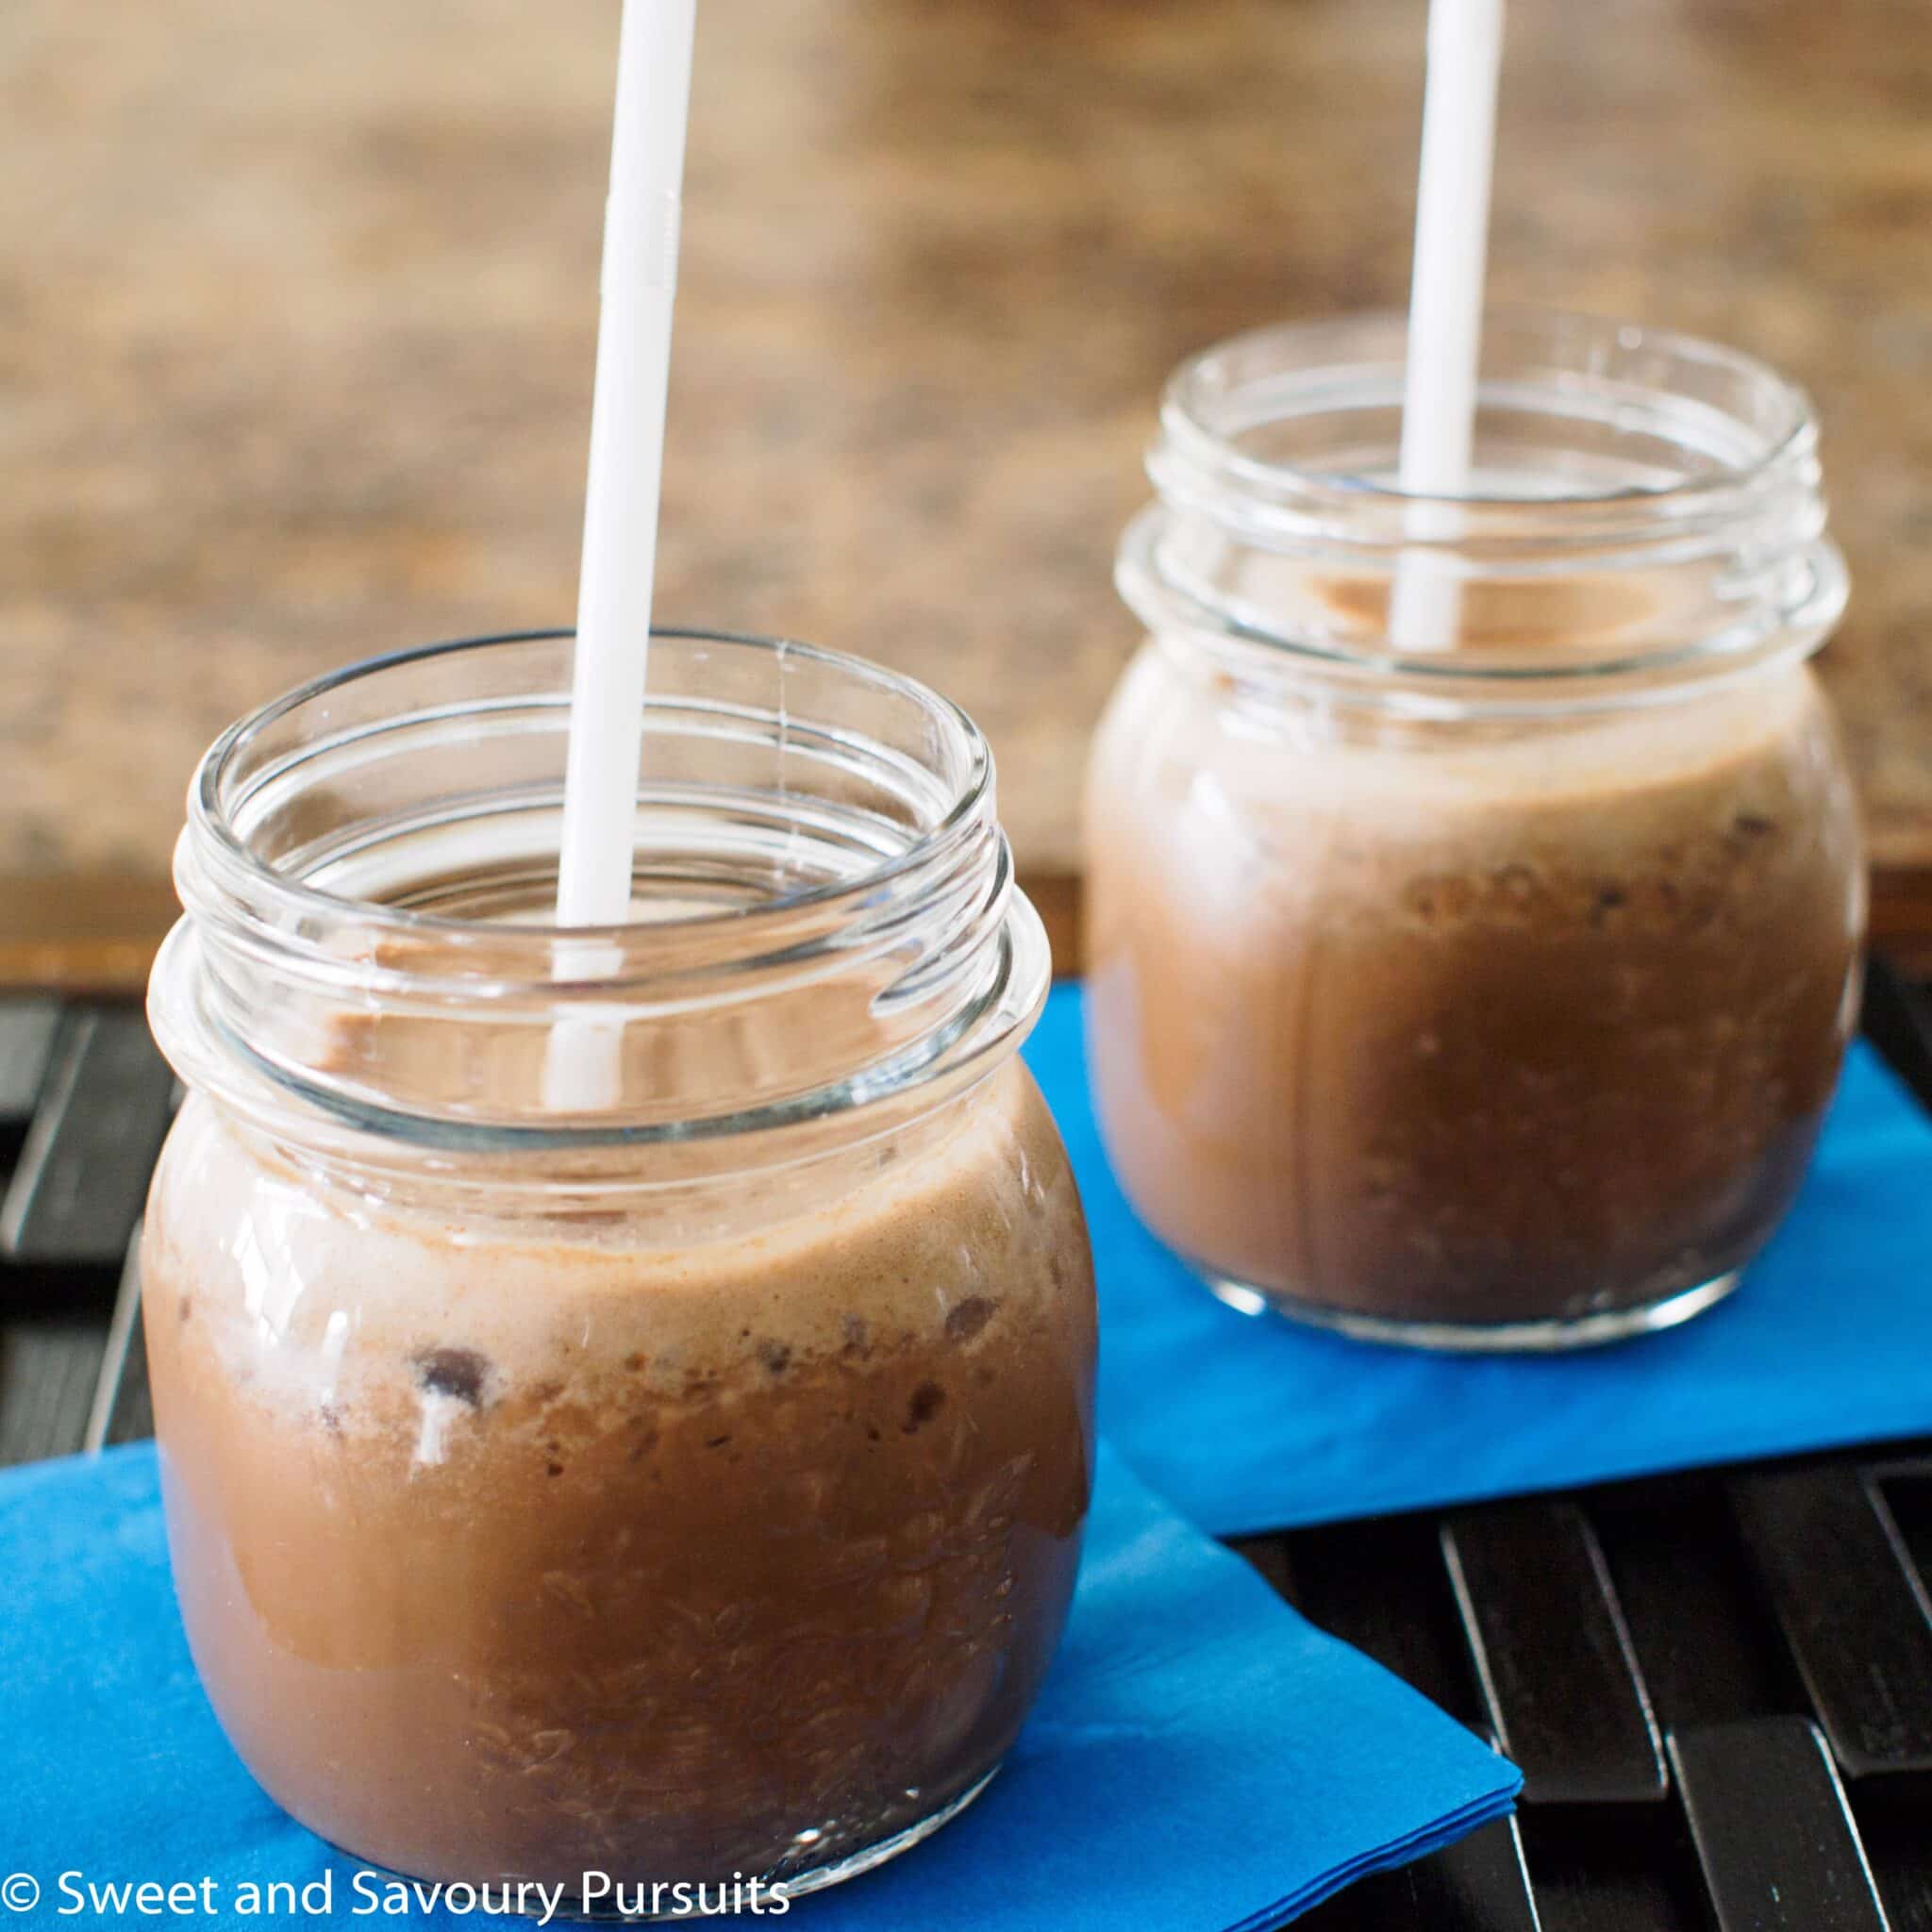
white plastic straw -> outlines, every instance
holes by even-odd
[[[1453,498],[1467,493],[1470,485],[1505,0],[1431,0],[1399,481],[1405,493]],[[1399,650],[1448,649],[1457,641],[1460,613],[1459,581],[1433,559],[1411,551],[1399,563],[1391,602],[1389,632]],[[1454,512],[1419,505],[1408,516],[1409,537],[1426,541],[1455,535]]]
[[[695,0],[625,0],[601,284],[601,308],[559,865],[558,923],[564,927],[623,924],[630,909],[648,646],[651,622],[684,164],[695,25]],[[553,1108],[593,1107],[615,1095],[619,1035],[593,1021],[556,1028],[546,1064],[546,1097]],[[573,973],[595,973],[608,949],[587,944],[563,956]]]

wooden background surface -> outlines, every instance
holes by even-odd
[[[230,717],[316,670],[409,641],[566,619],[574,603],[616,1],[11,0],[0,12],[0,977],[133,984],[171,910],[166,860],[193,758]],[[1074,895],[1075,785],[1088,728],[1135,635],[1108,585],[1113,541],[1145,490],[1138,467],[1161,378],[1187,350],[1254,322],[1404,299],[1424,0],[703,0],[662,567],[666,619],[786,632],[877,656],[945,686],[988,725],[1023,866],[1063,911]],[[1875,0],[1803,7],[1738,0],[1513,0],[1492,277],[1499,295],[1628,314],[1716,335],[1776,360],[1815,391],[1856,603],[1826,661],[1865,787],[1885,932],[1932,940],[1932,42],[1922,8]]]

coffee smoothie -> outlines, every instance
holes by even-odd
[[[1101,1121],[1117,1172],[1156,1233],[1220,1281],[1345,1325],[1573,1324],[1725,1278],[1757,1249],[1799,1184],[1854,1017],[1862,899],[1855,808],[1830,723],[1808,671],[1783,672],[1633,713],[1589,714],[1535,731],[1393,719],[1344,708],[1244,706],[1227,684],[1150,644],[1129,673],[1101,730],[1090,778],[1090,1058]]]
[[[199,774],[175,870],[187,914],[162,947],[149,992],[156,1037],[191,1090],[157,1167],[143,1237],[143,1302],[173,1572],[192,1652],[217,1715],[248,1768],[294,1817],[357,1857],[421,1880],[556,1887],[579,1907],[675,1912],[676,1886],[830,1885],[917,1843],[975,1796],[1011,1747],[1053,1657],[1071,1601],[1092,1473],[1094,1278],[1076,1187],[1054,1123],[1019,1055],[1051,977],[1044,929],[1013,881],[986,742],[956,707],[893,673],[797,643],[662,631],[653,637],[629,917],[583,936],[555,923],[569,635],[485,640],[379,658],[283,698],[218,741]]]
[[[1203,350],[1174,375],[1146,464],[1158,495],[1123,536],[1115,583],[1146,629],[1098,727],[1087,787],[1088,1060],[1101,1128],[1119,1176],[1141,1215],[1223,1299],[1250,1313],[1274,1308],[1366,1339],[1424,1347],[1525,1350],[1603,1343],[1686,1320],[1724,1298],[1794,1199],[1854,1023],[1865,911],[1862,848],[1845,755],[1810,661],[1845,608],[1847,572],[1827,534],[1815,426],[1805,393],[1765,365],[1721,345],[1611,319],[1529,310],[1486,315],[1460,479],[1409,487],[1410,321],[1394,314],[1266,326]]]
[[[716,1880],[813,1871],[879,1842],[971,1793],[1009,1747],[1051,1657],[1072,1587],[1090,1476],[1092,1285],[1077,1198],[1057,1135],[1027,1074],[1010,1062],[962,1119],[872,1148],[823,1184],[766,1176],[733,1191],[728,1235],[666,1240],[648,1208],[560,1230],[357,1197],[192,1099],[158,1173],[143,1257],[147,1329],[176,1577],[197,1665],[234,1743],[275,1799],[325,1838],[386,1867],[444,1880]]]

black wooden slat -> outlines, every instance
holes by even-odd
[[[1516,1821],[1505,1818],[1438,1853],[1401,1869],[1366,1877],[1296,1923],[1300,1932],[1540,1932],[1540,1924],[1530,1892]]]
[[[1932,1932],[1932,1791],[1885,1781],[1866,1784],[1850,1794],[1853,1812],[1892,1932]]]
[[[1777,1717],[1672,1732],[1669,1750],[1720,1932],[1887,1932],[1887,1922],[1841,1787],[1821,1733],[1804,1718]]]
[[[1260,1574],[1285,1601],[1300,1607],[1285,1537],[1277,1535],[1231,1539],[1227,1545]]]
[[[1457,1512],[1442,1524],[1442,1544],[1486,1702],[1501,1746],[1524,1774],[1526,1799],[1537,1804],[1641,1802],[1661,1800],[1668,1789],[1658,1733],[1605,1558],[1591,1525],[1574,1502],[1536,1500]]]
[[[1354,1882],[1346,1890],[1293,1922],[1295,1932],[1437,1932],[1423,1920],[1408,1869],[1374,1874]],[[1481,1932],[1481,1928],[1453,1925],[1444,1932]]]
[[[1924,1104],[1932,1108],[1932,993],[1905,978],[1882,959],[1874,958],[1867,964],[1861,1029]]]
[[[42,1089],[54,1048],[60,1014],[58,1004],[48,997],[0,1000],[0,1129],[25,1124],[31,1115]]]
[[[93,1452],[125,1441],[142,1440],[152,1433],[151,1411],[147,1399],[146,1365],[141,1309],[140,1231],[138,1226],[128,1244],[92,1399],[85,1447]]]
[[[1932,1455],[1922,1455],[1911,1460],[1890,1458],[1870,1472],[1886,1502],[1923,1582],[1932,1589]]]
[[[1857,1465],[1837,1462],[1749,1473],[1734,1480],[1731,1498],[1747,1547],[1762,1578],[1834,1753],[1848,1774],[1932,1770],[1932,1607],[1887,1507]]]
[[[1474,1726],[1482,1724],[1482,1704],[1470,1670],[1435,1531],[1427,1518],[1402,1518],[1323,1526],[1292,1533],[1284,1540],[1299,1607],[1309,1620],[1371,1656],[1457,1718]]]
[[[148,1440],[156,1434],[142,1324],[137,1321],[115,1391],[102,1447],[111,1447]]]
[[[1297,1932],[1434,1932],[1423,1923],[1407,1870],[1371,1874],[1355,1882],[1343,1891],[1293,1921]]]
[[[1540,1932],[1540,1919],[1531,1890],[1518,1822],[1513,1817],[1494,1823],[1407,1869],[1412,1890],[1420,1909],[1420,1924],[1431,1932]]]
[[[1780,1713],[1806,1714],[1811,1709],[1759,1584],[1743,1553],[1724,1484],[1714,1476],[1693,1474],[1622,1485],[1591,1497],[1590,1515],[1609,1567],[1656,1718],[1664,1729]]]
[[[155,1047],[140,1009],[122,1008],[69,1015],[42,1098],[0,1211],[0,1246],[18,1262],[117,1268],[143,1204],[153,1162],[167,1128],[174,1076]]]
[[[106,1339],[105,1324],[76,1320],[16,1320],[0,1328],[0,1467],[78,1453],[82,1449]]]
[[[1665,1804],[1624,1807],[1526,1807],[1523,1815],[1523,1834],[1531,1880],[1545,1932],[1710,1932],[1703,1887],[1674,1808]]]

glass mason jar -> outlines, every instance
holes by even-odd
[[[1397,317],[1266,329],[1207,351],[1174,377],[1148,466],[1160,498],[1125,534],[1117,580],[1150,632],[1100,724],[1088,779],[1089,1039],[1097,1108],[1116,1171],[1150,1226],[1239,1307],[1272,1307],[1363,1336],[1443,1347],[1554,1348],[1667,1325],[1716,1302],[1772,1232],[1798,1188],[1855,1017],[1866,892],[1853,793],[1833,720],[1807,661],[1842,612],[1846,574],[1824,530],[1814,424],[1804,394],[1757,361],[1679,336],[1570,316],[1497,316],[1486,330],[1472,495],[1426,502],[1395,489],[1407,325]],[[1399,575],[1426,591],[1391,622]]]
[[[827,1884],[913,1843],[975,1795],[1011,1744],[1060,1634],[1089,1493],[1095,1308],[1085,1225],[1060,1140],[1017,1054],[1049,978],[1044,932],[1012,880],[986,743],[965,715],[924,688],[857,660],[782,642],[671,633],[653,644],[633,924],[560,935],[552,909],[571,674],[568,636],[508,638],[408,652],[318,680],[229,730],[201,766],[176,865],[186,913],[156,965],[150,1008],[159,1041],[191,1090],[155,1176],[142,1264],[172,1565],[198,1669],[233,1744],[272,1796],[319,1834],[376,1865],[447,1881],[579,1881]],[[544,1099],[558,1041],[606,1064],[561,1115]]]

